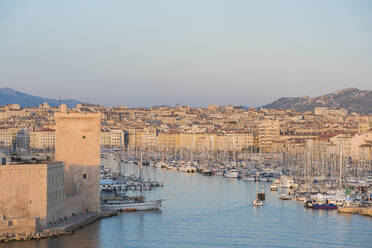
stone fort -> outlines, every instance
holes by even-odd
[[[8,162],[4,165],[0,165],[0,235],[19,233],[34,233],[56,222],[68,219],[75,215],[88,212],[100,213],[100,190],[99,186],[100,174],[100,129],[101,113],[68,113],[66,105],[61,105],[59,112],[55,113],[55,128],[56,132],[55,155],[54,161],[42,161],[38,163],[27,163],[23,162],[15,163]]]

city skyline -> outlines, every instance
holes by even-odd
[[[372,77],[371,67],[372,35],[369,15],[372,5],[367,1],[350,2],[346,1],[313,1],[309,3],[290,1],[261,3],[249,1],[238,1],[233,4],[227,4],[223,1],[188,2],[183,4],[166,1],[151,3],[115,2],[108,5],[96,1],[80,2],[65,1],[57,4],[45,1],[30,3],[14,1],[1,4],[0,28],[3,34],[0,40],[0,87],[9,87],[34,95],[53,98],[71,98],[86,102],[106,105],[148,106],[159,105],[181,105],[204,106],[211,104],[228,105],[261,106],[282,97],[319,96],[339,89],[353,87],[369,90]]]

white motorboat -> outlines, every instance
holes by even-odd
[[[239,172],[237,170],[233,169],[231,170],[229,170],[225,172],[224,177],[229,178],[238,178],[239,174]]]
[[[254,182],[255,182],[255,178],[251,177],[245,177],[244,176],[243,181]]]
[[[279,197],[280,200],[291,200],[292,199],[290,195],[285,193],[282,193]]]
[[[253,202],[253,206],[262,206],[263,205],[263,201],[259,200],[260,199],[255,199]]]

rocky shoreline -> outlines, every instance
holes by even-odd
[[[51,238],[63,235],[72,235],[75,231],[95,222],[95,221],[117,215],[119,213],[116,211],[106,211],[98,214],[95,214],[88,216],[80,221],[72,222],[72,223],[53,228],[48,228],[36,233],[31,233],[13,234],[5,236],[0,236],[0,243],[5,242],[16,241],[37,240],[35,239]]]

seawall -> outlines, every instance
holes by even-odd
[[[105,211],[100,213],[85,213],[60,223],[47,228],[39,232],[35,233],[7,234],[9,235],[0,237],[0,242],[19,241],[31,240],[36,239],[49,238],[58,236],[63,235],[68,235],[73,234],[73,232],[86,226],[100,219],[118,215],[118,211]]]

